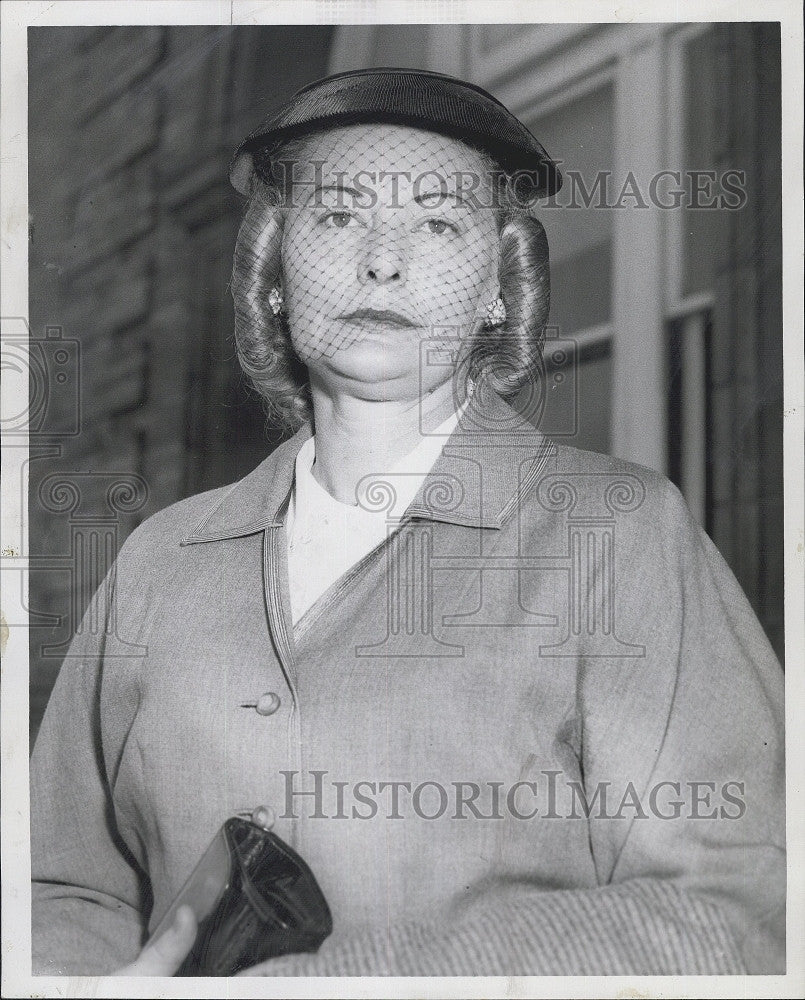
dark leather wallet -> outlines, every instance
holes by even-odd
[[[332,916],[323,894],[307,864],[278,836],[245,819],[231,817],[224,824],[152,936],[153,941],[171,925],[179,905],[188,904],[195,912],[199,925],[195,943],[176,976],[229,976],[268,959],[291,953],[314,952],[332,931]]]

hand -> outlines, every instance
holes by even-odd
[[[178,910],[173,924],[156,941],[147,944],[133,963],[118,970],[113,974],[119,976],[173,976],[180,967],[195,941],[197,930],[197,921],[193,911],[188,905],[182,905]]]

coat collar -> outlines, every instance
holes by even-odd
[[[405,519],[418,518],[467,526],[501,529],[514,512],[520,500],[533,486],[556,447],[501,398],[489,392],[476,393],[405,514]],[[241,537],[281,526],[293,483],[296,456],[303,443],[312,433],[307,423],[290,439],[282,444],[252,472],[227,490],[212,503],[202,519],[182,541],[183,545]]]

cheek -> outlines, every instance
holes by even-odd
[[[292,345],[304,364],[314,364],[321,359],[331,358],[359,341],[363,335],[361,327],[343,322],[339,316],[355,302],[356,292],[345,254],[322,250],[306,255],[290,255],[283,260],[285,299]]]
[[[344,301],[347,275],[343,256],[326,252],[316,247],[310,233],[308,241],[303,238],[294,238],[283,246],[282,265],[286,306],[293,326],[312,322],[318,314],[324,311],[330,312]]]
[[[428,262],[431,273],[438,276],[442,282],[449,284],[456,290],[475,291],[481,287],[485,287],[496,281],[499,261],[499,242],[496,225],[493,229],[485,224],[472,227],[461,240],[435,251]]]
[[[409,273],[409,284],[424,293],[423,301],[438,312],[441,318],[452,309],[456,313],[455,320],[464,319],[474,312],[481,302],[493,294],[497,284],[497,250],[490,250],[484,253],[473,255],[464,253],[425,258],[417,263]]]

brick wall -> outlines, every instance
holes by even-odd
[[[242,200],[227,184],[227,164],[237,141],[302,84],[326,74],[332,29],[319,27],[153,27],[31,28],[29,34],[30,325],[35,339],[60,329],[62,339],[79,341],[80,372],[80,433],[61,437],[70,413],[69,402],[53,397],[45,432],[31,439],[30,486],[30,554],[39,566],[30,573],[32,732],[36,730],[71,630],[115,549],[142,519],[184,496],[234,480],[256,464],[277,442],[238,372],[232,339],[232,305],[227,286]]]

